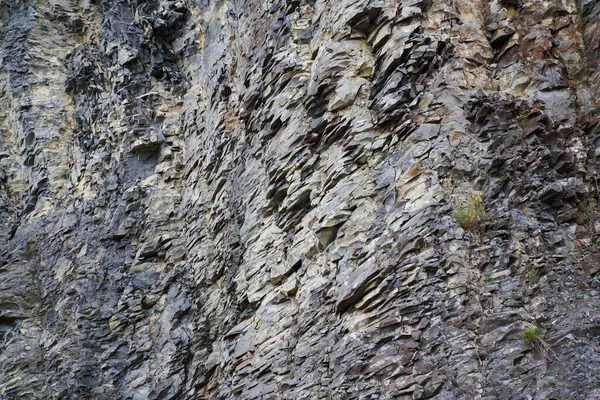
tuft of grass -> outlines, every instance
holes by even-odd
[[[527,277],[528,281],[533,283],[536,282],[538,277],[537,274],[536,268],[532,265],[530,265],[528,269],[528,272]]]
[[[517,115],[517,121],[518,125],[522,128],[524,127],[526,122],[529,115],[529,110],[519,110],[518,114]]]
[[[458,205],[453,212],[454,217],[462,228],[472,231],[476,229],[479,225],[479,224],[487,219],[487,215],[485,211],[483,200],[480,194],[471,194],[466,202],[466,203]]]
[[[537,342],[539,337],[542,332],[542,328],[536,325],[530,325],[522,332],[521,337],[525,340],[531,343],[535,343]]]
[[[556,387],[556,383],[552,380],[549,380],[548,383],[549,387],[553,388]]]
[[[25,249],[25,253],[29,256],[31,256],[35,254],[38,250],[38,243],[37,241],[33,239],[29,239],[26,245]]]
[[[483,280],[484,283],[488,284],[494,281],[493,280],[490,276],[485,276]]]

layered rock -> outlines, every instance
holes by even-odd
[[[588,399],[600,396],[600,327],[597,158],[600,154],[600,4],[593,0],[421,0],[167,1],[7,0],[2,2],[0,181],[0,399],[363,399]],[[455,211],[472,195],[480,195],[486,214],[473,229],[462,227]]]

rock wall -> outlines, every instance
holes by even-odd
[[[4,0],[0,1],[0,399],[592,399],[600,396],[600,281],[598,157],[600,153],[600,2],[591,0]],[[460,221],[459,211],[468,199],[479,201],[485,210],[470,228]]]

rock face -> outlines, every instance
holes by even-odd
[[[0,399],[594,399],[600,397],[600,216],[598,212],[600,139],[600,3],[593,0],[4,0],[0,1]],[[462,228],[457,210],[470,198],[479,198],[485,211],[473,229]]]

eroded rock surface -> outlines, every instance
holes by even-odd
[[[0,1],[0,399],[593,399],[600,396],[600,217],[598,213],[600,137],[600,2],[587,0],[4,0]],[[487,216],[472,230],[462,228],[453,211],[476,192],[481,195]],[[542,328],[535,342],[523,339],[522,333],[533,326]]]

